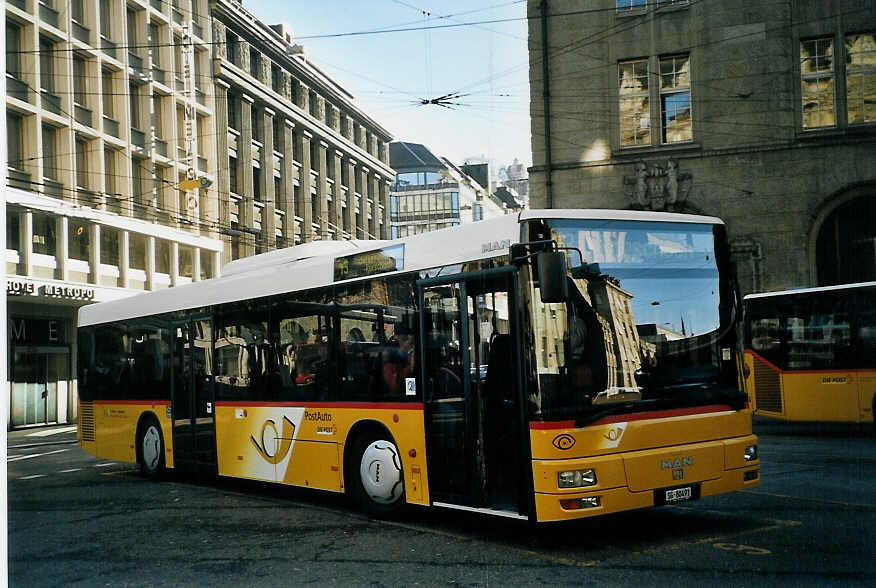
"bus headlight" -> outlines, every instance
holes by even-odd
[[[597,478],[594,469],[585,469],[581,470],[563,471],[558,473],[558,488],[577,488],[597,485]]]
[[[758,450],[757,445],[750,445],[745,448],[744,455],[744,460],[747,462],[753,461],[758,459]]]

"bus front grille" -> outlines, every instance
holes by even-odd
[[[780,373],[776,370],[757,357],[754,357],[754,374],[755,386],[756,408],[759,410],[778,413],[783,411],[780,377]]]
[[[95,426],[93,406],[91,403],[80,403],[79,412],[79,428],[82,441],[95,441]]]

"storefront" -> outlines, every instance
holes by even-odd
[[[7,428],[56,423],[75,422],[77,402],[75,379],[76,343],[76,320],[78,307],[92,302],[119,298],[135,293],[121,288],[97,288],[86,285],[16,277],[6,279],[7,307],[7,368],[9,392],[9,407]]]

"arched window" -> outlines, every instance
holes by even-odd
[[[876,191],[871,187],[869,192],[849,200],[839,206],[827,216],[819,230],[816,245],[816,263],[819,286],[876,280]]]

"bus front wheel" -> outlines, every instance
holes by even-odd
[[[163,472],[165,467],[164,446],[162,433],[159,425],[157,421],[153,419],[149,419],[142,424],[139,431],[137,443],[140,470],[143,475],[149,478],[158,478]]]
[[[394,442],[376,436],[364,436],[357,439],[354,445],[354,457],[350,462],[351,470],[348,476],[348,486],[355,501],[365,510],[374,516],[385,517],[396,513],[404,503],[404,485],[400,452]]]

